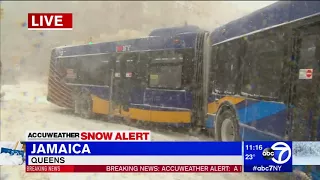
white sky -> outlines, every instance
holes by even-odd
[[[225,3],[231,3],[237,7],[237,8],[250,11],[254,11],[260,9],[276,2],[277,1],[225,1]]]

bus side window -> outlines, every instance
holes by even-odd
[[[209,73],[209,84],[210,82],[208,89],[209,87],[209,94],[211,94],[213,92],[216,78],[216,74],[215,69],[218,49],[218,46],[214,46],[212,49],[211,56],[211,65]]]
[[[281,84],[280,83],[282,71],[283,63],[285,56],[284,44],[285,42],[283,36],[279,36],[274,33],[267,32],[264,34],[258,34],[260,35],[250,37],[247,41],[247,46],[244,58],[244,68],[243,81],[241,89],[242,94],[247,94],[250,96],[254,96],[270,98],[274,99],[279,97]]]
[[[64,58],[58,59],[57,67],[59,70],[59,71],[63,77],[63,80],[67,83],[73,83],[77,84],[79,81],[77,75],[78,77],[78,69],[79,63],[77,61],[77,57],[68,57]],[[77,77],[70,77],[70,75],[68,71],[72,71],[76,76]]]
[[[77,77],[76,82],[78,84],[101,85],[106,85],[105,80],[107,71],[106,68],[106,63],[101,62],[104,61],[103,56],[99,55],[94,55],[92,56],[82,56],[76,57],[76,59],[71,60],[71,64],[72,63],[77,74],[76,73]]]
[[[182,85],[182,66],[183,58],[180,56],[176,54],[164,51],[157,51],[159,52],[152,53],[152,61],[149,68],[149,87],[153,88],[174,89],[180,89]]]
[[[194,73],[194,66],[193,62],[194,52],[192,51],[187,50],[183,50],[181,54],[183,55],[183,63],[182,72],[183,86],[186,90],[190,90],[191,86],[192,86],[192,82]]]
[[[320,35],[314,34],[311,35],[303,36],[300,50],[300,58],[299,65],[300,69],[318,69],[319,61],[318,57],[317,52],[320,47],[319,46],[320,42],[319,44],[320,39],[319,36]]]
[[[231,94],[235,94],[236,92],[236,86],[238,74],[239,74],[238,63],[239,58],[238,57],[238,52],[240,47],[238,43],[238,41],[231,41],[233,42],[228,42],[219,46],[218,54],[216,60],[214,64],[214,72],[216,73],[215,80],[215,86],[214,88],[216,93]]]
[[[182,82],[182,76],[181,78],[182,72],[182,65],[172,64],[163,64],[157,63],[159,64],[153,64],[150,68],[150,75],[149,86],[153,88],[158,88],[173,89],[177,89],[181,88]]]
[[[301,30],[301,34],[299,38],[301,43],[299,47],[298,69],[313,69],[312,79],[306,80],[301,79],[296,81],[296,91],[297,101],[304,102],[305,107],[312,106],[312,100],[316,99],[315,95],[311,92],[318,92],[315,94],[319,94],[320,90],[319,88],[320,80],[320,37],[319,24],[318,26],[305,28],[306,29]],[[320,103],[320,98],[318,95],[318,102]]]

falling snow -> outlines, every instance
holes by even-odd
[[[3,100],[6,105],[6,109],[2,111],[1,116],[3,128],[1,132],[1,138],[11,140],[23,139],[26,131],[29,130],[48,130],[48,128],[54,130],[98,130],[102,129],[107,130],[139,130],[136,128],[120,124],[106,122],[94,120],[83,119],[72,114],[71,112],[51,104],[46,101],[43,92],[46,92],[46,84],[41,84],[34,82],[25,82],[18,85],[4,85],[2,89],[7,93]],[[126,173],[102,174],[87,173],[83,174],[59,174],[55,173],[51,174],[46,174],[36,173],[26,174],[23,166],[15,168],[11,168],[8,166],[1,166],[1,174],[9,174],[6,180],[20,180],[25,179],[48,180],[46,179],[55,180],[67,179],[84,180],[128,179],[147,180],[151,179],[154,180],[208,180],[216,179],[223,180],[243,179],[254,180],[267,180],[267,178],[261,177],[257,174],[215,174],[203,173],[171,174],[145,174],[141,173],[129,174]],[[205,137],[195,137],[187,135],[184,133],[178,133],[166,131],[164,132],[152,131],[152,139],[159,141],[188,141],[211,140]],[[23,114],[18,113],[20,109],[24,109]],[[36,101],[34,101],[34,97],[38,97]]]

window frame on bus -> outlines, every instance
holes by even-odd
[[[211,60],[210,77],[210,87],[209,92],[217,94],[223,94],[232,95],[239,94],[240,92],[239,88],[241,84],[241,78],[242,80],[241,73],[241,66],[243,53],[243,49],[242,45],[244,44],[242,39],[236,39],[234,40],[233,40],[222,43],[217,44],[213,46],[211,50],[212,52]],[[225,91],[228,89],[222,89],[220,92],[217,88],[217,84],[222,79],[218,79],[218,77],[222,77],[217,72],[219,65],[225,64],[226,59],[220,57],[223,52],[225,56],[227,52],[227,54],[227,55],[231,55],[228,52],[230,52],[229,45],[234,45],[235,42],[239,46],[236,50],[234,54],[234,61],[231,67],[232,70],[236,71],[236,75],[234,75],[233,80],[234,89],[233,92]],[[229,75],[230,71],[227,73],[223,73]],[[223,46],[228,46],[226,47],[222,49]],[[227,58],[229,62],[229,57]],[[221,63],[223,64],[219,64],[219,62]]]
[[[180,52],[176,51],[173,49],[169,50],[165,50],[153,51],[149,52],[150,61],[148,69],[148,88],[153,89],[159,89],[176,90],[180,90],[184,89],[183,82],[183,62],[184,58]],[[179,87],[168,87],[170,86],[163,87],[150,86],[151,81],[152,69],[150,69],[157,65],[160,66],[180,66],[180,72],[179,77],[180,81],[179,83]],[[166,53],[181,54],[177,56],[182,56],[182,58],[177,61],[175,60],[159,60],[155,61],[155,55],[159,54],[160,53]]]
[[[176,52],[182,54],[183,58],[182,67],[182,85],[184,90],[190,91],[192,88],[192,84],[194,79],[195,67],[194,57],[195,53],[195,49],[193,48],[190,48],[186,49],[180,49],[176,50]]]
[[[218,43],[213,45],[211,49],[211,66],[209,76],[210,74],[210,79],[209,92],[211,93],[225,95],[240,95],[248,98],[252,98],[258,100],[264,100],[271,101],[269,100],[284,101],[288,101],[289,94],[288,89],[290,86],[291,74],[290,76],[291,68],[290,64],[291,58],[291,36],[292,32],[288,26],[281,26],[261,31],[241,36],[233,39]],[[246,61],[245,56],[247,52],[248,46],[248,40],[256,38],[261,38],[265,37],[267,33],[272,34],[282,34],[284,40],[282,45],[283,51],[283,55],[281,59],[282,65],[280,69],[278,78],[279,84],[278,92],[279,92],[277,97],[256,96],[244,93],[241,93],[244,85],[245,69]],[[237,41],[241,45],[236,54],[238,61],[238,74],[237,81],[235,86],[236,88],[235,93],[229,94],[224,92],[220,93],[215,90],[217,77],[215,70],[216,61],[219,60],[219,47],[223,44],[232,43]]]
[[[109,86],[109,85],[108,81],[106,81],[108,70],[106,60],[108,56],[108,54],[95,54],[91,55],[73,56],[59,57],[59,62],[60,66],[65,70],[70,69],[75,70],[76,78],[70,81],[69,80],[65,75],[64,80],[68,84],[79,84],[83,85],[104,86]],[[96,71],[92,71],[84,70],[84,66],[86,69],[90,68],[87,64],[83,64],[87,62],[85,61],[89,61],[89,64],[92,65],[95,63],[95,68],[97,71],[97,69],[101,70],[100,75],[95,74],[98,77],[102,79],[98,80],[96,80],[98,79],[93,77],[94,73],[98,73]],[[74,65],[73,69],[68,65],[65,64],[67,59],[72,61]],[[86,77],[86,79],[82,79],[82,76]],[[92,82],[87,81],[90,79]],[[86,76],[83,74],[87,74]],[[89,76],[87,75],[90,74]]]
[[[310,65],[308,66],[304,66],[307,64],[301,64],[301,61],[303,61],[303,59],[308,59],[310,62],[310,59],[303,56],[301,50],[303,49],[303,45],[304,41],[308,36],[313,35],[312,30],[317,29],[320,24],[320,16],[314,18],[313,20],[313,18],[309,20],[301,21],[291,24],[291,28],[293,31],[293,37],[296,41],[295,47],[293,54],[295,57],[295,63],[296,63],[293,69],[294,75],[293,73],[292,82],[293,89],[292,96],[292,104],[295,105],[300,103],[302,102],[297,102],[298,97],[303,96],[309,94],[304,92],[306,92],[315,91],[314,87],[310,89],[310,85],[307,85],[314,81],[317,81],[317,76],[319,76],[320,74],[320,60],[318,61],[319,65],[314,62],[312,69],[313,69],[313,77],[311,81],[301,80],[299,78],[299,69],[311,69]],[[313,55],[314,61],[316,61],[317,57],[320,56],[319,49],[317,52],[317,47],[319,47],[320,43],[316,41],[315,47],[315,51]],[[319,91],[320,93],[320,89],[318,87]],[[319,38],[319,36],[316,37]],[[319,43],[318,45],[317,42]],[[305,63],[307,62],[302,62]],[[319,77],[318,80],[319,82]],[[306,90],[301,90],[304,89]]]
[[[288,59],[289,50],[288,45],[288,38],[289,32],[287,27],[283,26],[284,27],[278,27],[270,29],[249,35],[243,37],[245,40],[245,52],[242,63],[243,64],[242,75],[242,80],[241,91],[240,95],[259,100],[268,100],[283,101],[285,95],[283,95],[285,87],[289,85],[283,84],[284,80],[284,75],[285,77],[284,70],[287,68],[286,63]],[[277,80],[272,82],[273,83],[278,82],[273,91],[278,94],[275,96],[267,96],[260,93],[258,95],[246,92],[244,90],[245,85],[246,71],[248,68],[247,63],[252,63],[253,61],[248,62],[246,55],[250,54],[257,55],[258,50],[256,49],[250,49],[249,50],[250,46],[249,42],[251,41],[265,39],[270,40],[270,38],[279,35],[279,33],[282,37],[282,44],[277,47],[282,47],[282,55],[277,58],[279,60],[276,62],[281,62],[281,65],[277,72],[278,72],[278,76]],[[262,51],[259,55],[266,53],[269,55],[271,51]],[[267,62],[264,66],[259,65],[262,67],[266,67],[268,64]],[[255,57],[255,61],[262,61],[261,59],[259,60]],[[280,52],[278,49],[276,51],[272,51],[278,53]],[[262,76],[258,76],[260,81],[261,77]],[[266,45],[266,43],[262,43],[260,44]],[[263,58],[268,57],[268,56],[263,56]],[[259,49],[267,50],[262,48],[261,48]]]

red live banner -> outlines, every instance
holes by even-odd
[[[242,165],[26,165],[26,172],[46,172],[51,173],[55,172],[59,173],[66,172],[72,172],[95,173],[119,173],[117,172],[126,173],[133,173],[137,172],[142,173],[174,173],[216,173],[214,172],[221,173],[242,173]]]
[[[72,13],[28,13],[28,30],[72,30],[73,26],[73,18]]]

